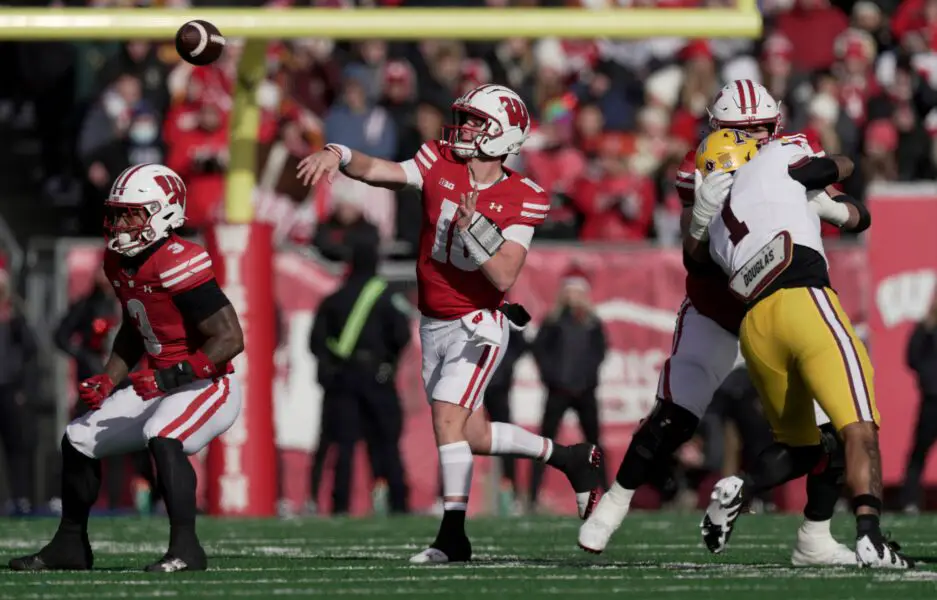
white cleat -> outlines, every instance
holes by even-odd
[[[613,534],[620,526],[629,510],[630,503],[623,502],[616,496],[614,488],[601,497],[592,513],[580,528],[578,539],[578,545],[584,550],[591,553],[599,554],[604,550]]]
[[[725,549],[732,532],[734,523],[740,514],[743,500],[742,495],[743,480],[735,475],[719,480],[715,485],[711,494],[711,500],[700,526],[705,545],[713,553],[720,553]]]
[[[885,541],[879,534],[878,539],[869,535],[865,535],[857,541],[855,556],[860,567],[887,569],[897,569],[901,570],[913,568],[914,564],[912,560],[904,556],[899,552],[896,544]]]
[[[449,562],[448,556],[441,550],[434,548],[427,548],[409,559],[410,564],[444,564]]]
[[[845,545],[836,541],[829,532],[828,527],[826,530],[812,533],[808,530],[810,524],[806,523],[798,529],[797,542],[793,551],[791,561],[794,566],[856,566],[857,562],[856,553]]]

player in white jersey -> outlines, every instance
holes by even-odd
[[[882,509],[881,461],[877,435],[879,416],[875,403],[871,364],[864,346],[855,333],[831,286],[820,230],[820,213],[849,231],[864,231],[872,221],[867,209],[844,194],[835,200],[824,194],[808,194],[808,190],[822,189],[851,175],[852,163],[844,157],[810,157],[801,146],[778,140],[761,147],[743,132],[734,132],[733,140],[719,131],[702,142],[696,166],[705,173],[734,171],[733,182],[722,208],[709,225],[709,255],[729,277],[729,290],[747,305],[740,332],[741,350],[778,443],[786,447],[789,462],[782,471],[787,479],[805,475],[823,452],[813,406],[814,397],[829,417],[846,447],[846,480],[857,522],[856,562],[862,566],[905,569],[913,565],[882,535],[878,519]],[[759,493],[763,483],[743,474],[718,481],[701,527],[708,547],[724,547],[745,499]],[[791,464],[803,465],[799,473]]]

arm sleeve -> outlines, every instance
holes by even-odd
[[[172,297],[174,303],[182,315],[184,319],[192,323],[199,323],[212,316],[219,310],[231,304],[229,300],[219,286],[216,280],[212,278],[198,286],[177,294]]]
[[[804,155],[788,166],[789,175],[809,190],[820,190],[839,181],[839,170],[835,161],[828,157],[812,157]]]

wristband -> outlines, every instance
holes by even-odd
[[[345,169],[352,159],[352,150],[348,147],[341,144],[329,143],[323,148],[338,155],[340,159],[340,167]]]
[[[215,377],[218,373],[217,366],[212,362],[202,350],[198,350],[185,360],[191,365],[193,374],[198,378],[205,379]]]
[[[489,260],[498,250],[505,241],[497,225],[478,211],[472,216],[472,221],[468,228],[458,232],[468,252],[469,256],[476,265],[480,266]]]

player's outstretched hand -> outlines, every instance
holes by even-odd
[[[164,395],[164,391],[160,389],[156,379],[156,372],[152,369],[142,369],[132,373],[129,376],[134,390],[141,399],[145,401],[151,400]]]
[[[472,218],[475,212],[478,194],[477,188],[473,188],[471,192],[467,194],[460,194],[460,199],[456,217],[458,226],[460,230],[466,230],[472,222]]]
[[[340,165],[340,157],[334,152],[330,150],[321,150],[311,154],[303,159],[299,164],[297,171],[297,178],[302,180],[304,185],[310,185],[315,186],[322,176],[325,175],[329,183],[333,181],[335,174],[338,170]]]
[[[109,397],[115,385],[108,375],[104,374],[100,374],[82,381],[79,385],[78,391],[80,400],[86,404],[92,410],[99,410],[105,399]]]

